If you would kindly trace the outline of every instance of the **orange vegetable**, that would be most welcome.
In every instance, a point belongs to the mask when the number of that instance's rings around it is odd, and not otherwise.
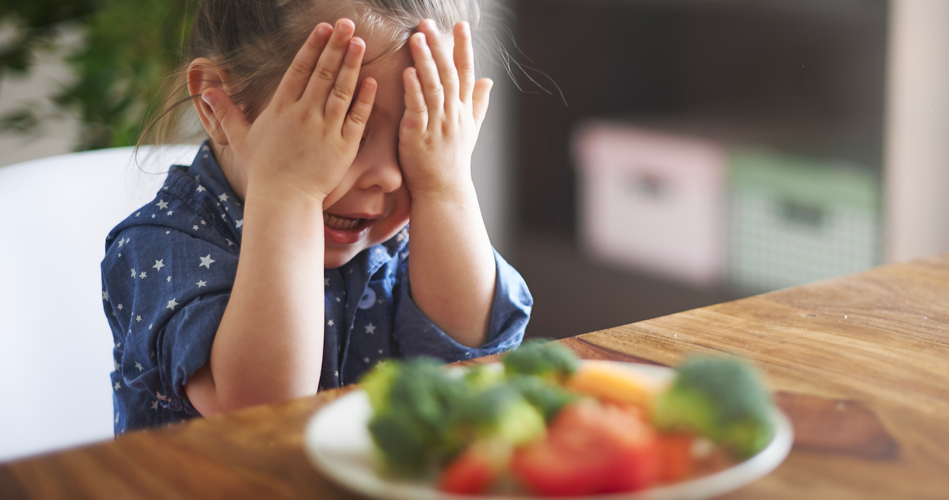
[[[664,389],[663,385],[657,383],[614,363],[595,361],[586,361],[580,367],[567,381],[566,387],[576,392],[587,394],[604,400],[622,404],[635,404],[647,409],[651,408],[656,395]]]

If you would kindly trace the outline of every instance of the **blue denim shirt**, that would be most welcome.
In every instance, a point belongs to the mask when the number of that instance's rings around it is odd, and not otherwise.
[[[114,394],[114,430],[118,433],[180,421],[199,415],[183,389],[190,377],[209,360],[212,344],[229,299],[237,270],[243,221],[242,206],[205,143],[190,167],[173,165],[157,197],[112,229],[106,240],[106,254],[102,264],[103,306],[113,334],[115,371],[110,375]],[[487,343],[479,348],[464,347],[445,334],[416,307],[411,297],[408,268],[408,226],[390,240],[367,249],[339,268],[324,271],[324,345],[320,389],[329,389],[354,382],[381,358],[428,356],[451,362],[497,353],[520,345],[533,300],[521,276],[496,252],[497,277]]]

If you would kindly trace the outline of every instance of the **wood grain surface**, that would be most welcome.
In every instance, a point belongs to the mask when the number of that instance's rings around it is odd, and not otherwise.
[[[692,353],[729,353],[751,358],[762,371],[778,405],[791,417],[797,432],[795,446],[786,461],[773,473],[724,497],[732,499],[788,499],[809,498],[856,499],[949,499],[949,254],[879,268],[867,272],[582,335],[561,341],[585,358],[621,360],[675,366]],[[113,441],[0,465],[0,499],[110,498],[302,498],[341,499],[360,498],[328,481],[305,459],[302,444],[304,426],[320,407],[344,393],[346,389],[275,405],[263,406],[155,430],[132,433]]]

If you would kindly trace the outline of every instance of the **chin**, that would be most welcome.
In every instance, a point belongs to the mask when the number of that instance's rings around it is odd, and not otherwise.
[[[359,251],[349,250],[332,250],[328,248],[324,252],[324,269],[334,269],[340,267],[348,262],[357,255]]]

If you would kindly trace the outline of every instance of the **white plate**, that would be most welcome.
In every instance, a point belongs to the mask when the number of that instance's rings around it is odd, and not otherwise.
[[[471,496],[448,494],[436,490],[430,482],[384,477],[377,473],[377,457],[367,426],[371,416],[371,408],[365,391],[358,390],[341,397],[317,413],[308,425],[304,439],[307,454],[315,466],[336,482],[359,493],[376,498],[392,500],[471,500]],[[602,500],[677,500],[710,498],[736,489],[769,473],[781,463],[790,451],[793,441],[793,431],[787,419],[778,409],[774,410],[775,434],[771,443],[755,456],[730,468],[711,475],[671,485],[657,487],[633,493],[606,494],[587,497],[572,497]],[[641,364],[621,363],[624,367],[660,383],[670,381],[676,372],[669,368]],[[483,495],[484,500],[524,500],[524,496]]]

